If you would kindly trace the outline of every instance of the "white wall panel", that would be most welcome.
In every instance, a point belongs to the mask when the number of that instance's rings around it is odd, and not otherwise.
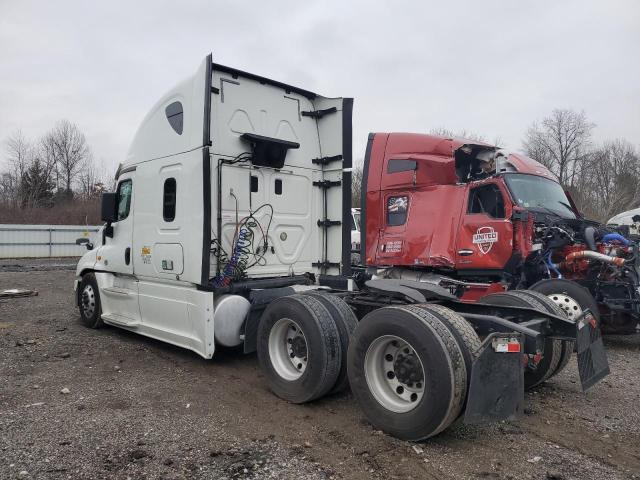
[[[0,224],[0,258],[49,257],[78,257],[86,253],[86,247],[75,245],[76,239],[83,237],[90,238],[92,243],[96,246],[100,240],[98,233],[100,226],[64,225],[22,225]]]

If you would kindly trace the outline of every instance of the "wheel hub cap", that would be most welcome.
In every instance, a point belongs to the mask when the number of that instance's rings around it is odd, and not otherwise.
[[[395,375],[400,382],[406,384],[412,384],[423,380],[422,369],[419,359],[415,354],[409,354],[399,353],[396,358],[393,365]]]
[[[398,413],[405,413],[414,409],[419,403],[425,392],[425,377],[422,362],[411,345],[399,337],[391,335],[386,335],[376,339],[369,345],[364,362],[365,376],[370,392],[379,403],[388,410]]]
[[[90,318],[94,315],[96,305],[96,301],[94,289],[91,285],[86,285],[83,290],[81,299],[82,307],[85,317]]]
[[[277,321],[272,328],[269,335],[268,344],[269,354],[272,365],[277,374],[289,381],[297,380],[305,372],[308,361],[308,347],[304,333],[297,323],[292,320],[286,318],[282,318]]]
[[[296,357],[302,358],[306,357],[307,353],[307,346],[305,340],[302,336],[297,336],[292,339],[291,344],[291,351],[294,355]]]
[[[562,309],[570,320],[576,320],[578,316],[582,314],[582,309],[576,300],[564,293],[554,293],[547,296]]]

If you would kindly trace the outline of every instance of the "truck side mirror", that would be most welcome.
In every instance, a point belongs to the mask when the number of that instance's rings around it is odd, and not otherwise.
[[[93,244],[91,243],[89,238],[83,237],[81,238],[76,239],[76,245],[85,245],[88,251],[93,249]]]
[[[116,219],[116,193],[103,193],[101,200],[101,220],[108,223],[114,222]]]

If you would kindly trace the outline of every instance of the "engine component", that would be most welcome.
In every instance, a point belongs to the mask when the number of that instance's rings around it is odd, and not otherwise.
[[[630,245],[630,241],[620,234],[618,233],[610,233],[605,235],[604,236],[602,240],[602,241],[606,243],[609,242],[619,242],[625,245],[625,246],[629,246]]]
[[[584,233],[584,238],[587,245],[590,250],[595,251],[596,249],[596,243],[595,238],[597,231],[594,226],[589,226],[585,228]]]
[[[585,250],[574,252],[568,254],[565,258],[565,262],[568,263],[584,258],[595,260],[614,265],[619,266],[623,266],[625,262],[625,259],[620,257],[614,257],[597,252]]]
[[[241,336],[242,327],[250,309],[251,305],[249,301],[240,295],[223,295],[215,301],[214,316],[214,337],[216,342],[221,345],[228,347],[232,347],[240,345],[243,340]]]

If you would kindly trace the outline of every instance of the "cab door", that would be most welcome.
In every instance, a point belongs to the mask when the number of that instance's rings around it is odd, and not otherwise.
[[[102,320],[123,327],[135,327],[139,325],[140,317],[138,302],[138,282],[134,274],[133,255],[132,248],[134,224],[135,182],[135,171],[124,173],[119,177],[116,193],[116,218],[112,224],[113,236],[105,236],[104,243],[97,252],[96,277],[99,286],[102,306]]]
[[[499,270],[503,269],[511,257],[513,248],[513,227],[509,219],[511,214],[509,205],[505,200],[505,194],[497,183],[485,183],[485,184],[469,188],[465,212],[462,216],[456,244],[456,268],[460,270],[470,269],[479,270]]]
[[[105,243],[100,249],[99,253],[101,266],[107,271],[118,274],[124,274],[133,275],[132,249],[133,233],[133,203],[134,197],[133,193],[134,187],[134,171],[122,174],[118,182],[116,193],[116,220],[112,223],[113,233],[112,237],[105,237]]]

